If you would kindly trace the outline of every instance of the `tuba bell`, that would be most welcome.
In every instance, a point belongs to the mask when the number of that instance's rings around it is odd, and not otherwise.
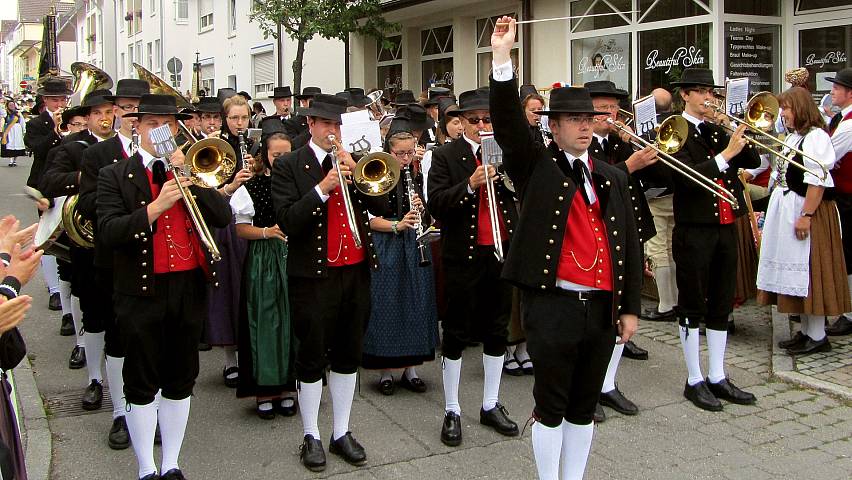
[[[217,138],[206,138],[192,144],[186,154],[185,164],[189,167],[190,178],[194,184],[203,188],[216,188],[228,181],[235,169],[237,164],[236,154],[232,146],[224,140]]]
[[[81,105],[90,92],[100,89],[111,89],[113,85],[113,81],[108,74],[96,66],[83,62],[74,62],[71,66],[71,70],[74,80],[72,100],[75,104]]]
[[[77,209],[79,195],[75,194],[67,198],[62,206],[62,224],[65,231],[69,238],[77,245],[84,248],[94,248],[94,231],[92,222],[81,215]]]
[[[396,186],[400,179],[400,168],[396,159],[391,155],[385,152],[375,152],[362,157],[357,163],[353,175],[353,183],[358,190],[368,196],[380,196],[386,194]]]

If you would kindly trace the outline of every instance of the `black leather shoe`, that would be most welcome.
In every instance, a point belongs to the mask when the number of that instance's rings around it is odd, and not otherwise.
[[[686,384],[684,390],[684,396],[699,408],[709,411],[722,411],[723,409],[721,402],[716,398],[707,386],[706,382],[703,381],[693,385]]]
[[[506,374],[512,376],[523,376],[524,374],[523,370],[520,365],[513,356],[507,360],[504,360],[503,371]]]
[[[593,414],[593,419],[594,423],[602,423],[606,421],[606,416],[605,412],[600,404],[601,403],[597,403],[595,408],[595,412]]]
[[[361,466],[367,463],[366,453],[364,449],[352,435],[351,432],[347,432],[345,435],[336,440],[330,440],[329,452],[339,456],[348,463],[355,466]]]
[[[730,380],[726,378],[717,383],[711,383],[708,378],[706,382],[711,393],[718,399],[724,399],[730,402],[743,405],[750,405],[756,403],[756,398],[753,394],[744,391],[734,385]]]
[[[847,335],[852,333],[852,321],[844,315],[840,315],[836,321],[825,329],[827,335],[832,336],[838,336]]]
[[[736,325],[733,320],[729,320],[727,326],[727,331],[729,335],[734,335],[736,332]]]
[[[52,311],[58,311],[62,309],[60,294],[57,292],[50,295],[49,300],[48,308]]]
[[[820,352],[826,352],[831,351],[832,348],[827,336],[822,339],[823,340],[816,341],[806,336],[806,341],[800,346],[788,349],[787,353],[791,355],[805,355]]]
[[[82,408],[88,411],[100,409],[102,405],[103,395],[103,387],[101,383],[96,380],[92,380],[89,386],[85,390],[82,397]]]
[[[186,480],[185,476],[182,473],[180,469],[175,468],[170,470],[164,474],[160,478],[163,480]]]
[[[531,359],[527,358],[519,363],[522,371],[524,375],[534,375],[534,367],[533,363]]]
[[[388,396],[393,395],[395,391],[395,387],[394,382],[392,378],[388,379],[381,379],[378,385],[378,390],[384,395]]]
[[[441,431],[441,442],[448,446],[457,446],[461,444],[462,440],[462,430],[460,416],[454,412],[450,411],[446,412]]]
[[[778,342],[778,346],[781,348],[786,349],[803,346],[808,337],[799,331],[788,340]]]
[[[85,348],[81,346],[75,346],[73,350],[69,359],[69,369],[80,369],[85,367],[86,363]]]
[[[290,417],[294,416],[297,412],[298,404],[297,400],[293,397],[285,397],[282,399],[274,402],[274,408],[277,413],[281,415],[286,417]],[[281,402],[285,399],[290,398],[294,403],[290,406],[283,406]]]
[[[259,418],[265,420],[271,420],[275,418],[276,414],[272,401],[261,401],[256,403],[256,413]],[[259,408],[263,405],[269,405],[269,409],[263,409]]]
[[[303,443],[300,447],[300,459],[303,465],[309,470],[315,472],[319,472],[325,470],[326,466],[326,457],[320,440],[316,439],[311,435],[307,434],[304,438]]]
[[[239,367],[234,366],[223,369],[223,378],[225,386],[229,388],[236,388],[239,384]],[[234,376],[229,378],[229,375],[236,374]]]
[[[617,386],[614,390],[606,393],[601,393],[599,397],[599,405],[606,406],[623,414],[632,416],[638,414],[639,410],[635,404],[624,396]]]
[[[623,356],[631,359],[640,360],[648,360],[649,356],[648,351],[638,346],[631,340],[625,343],[623,352]]]
[[[674,311],[670,310],[666,312],[661,312],[656,308],[651,309],[647,309],[640,317],[641,319],[649,321],[666,322],[670,322],[676,319]]]
[[[141,478],[140,480],[159,480],[162,478],[156,473],[151,473],[153,474],[145,475],[147,476]]]
[[[70,313],[62,316],[60,331],[60,336],[73,336],[75,333],[75,329],[72,316]]]
[[[499,433],[506,436],[516,436],[520,433],[517,424],[508,417],[508,413],[505,407],[501,403],[496,403],[495,407],[490,410],[486,411],[483,409],[480,410],[480,423],[483,425],[489,426]]]
[[[424,381],[418,377],[416,377],[410,380],[403,374],[399,382],[400,386],[410,391],[417,393],[423,393],[427,391],[427,387]]]
[[[116,450],[120,450],[127,449],[130,445],[130,437],[126,422],[125,416],[120,416],[114,419],[113,423],[108,436],[108,444],[111,449]]]

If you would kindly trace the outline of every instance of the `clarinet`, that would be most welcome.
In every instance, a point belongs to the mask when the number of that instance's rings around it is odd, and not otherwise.
[[[136,128],[132,127],[131,137],[130,152],[130,156],[134,155],[138,151],[140,143],[139,144],[140,140],[138,132]]]
[[[404,172],[406,182],[406,186],[409,203],[413,211],[413,202],[416,194],[412,177],[410,171],[410,167],[406,166]],[[432,264],[426,255],[426,244],[418,241],[417,246],[419,254],[419,266],[424,267]],[[414,226],[415,231],[418,239],[422,236],[424,232],[423,225],[421,221],[421,212],[419,208],[416,212],[418,217],[417,222]]]
[[[247,154],[247,147],[244,134],[241,131],[238,136],[239,140],[240,155],[242,168],[247,168],[245,157]]]

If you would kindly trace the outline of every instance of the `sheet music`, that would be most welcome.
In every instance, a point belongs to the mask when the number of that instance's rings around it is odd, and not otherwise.
[[[655,129],[658,125],[657,118],[656,103],[654,97],[650,95],[633,101],[634,121],[634,126],[637,135],[641,136]]]
[[[480,135],[482,154],[482,158],[483,164],[494,166],[498,166],[502,165],[502,157],[503,153],[501,148],[495,138],[492,132],[481,132]]]
[[[382,150],[382,142],[380,126],[379,122],[371,119],[369,111],[356,111],[342,114],[341,137],[341,141],[344,147],[348,152],[352,153],[365,151],[369,153],[380,151]]]
[[[153,144],[157,153],[160,157],[167,158],[171,156],[178,148],[169,125],[162,125],[155,128],[150,131],[149,137]]]
[[[749,85],[749,80],[748,77],[726,80],[726,88],[725,111],[734,116],[740,116],[743,114],[748,101]]]

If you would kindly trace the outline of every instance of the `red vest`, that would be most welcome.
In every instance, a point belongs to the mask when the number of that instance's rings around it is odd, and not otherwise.
[[[600,202],[596,200],[592,205],[586,206],[580,188],[584,188],[581,184],[576,191],[571,203],[563,239],[556,278],[578,284],[603,290],[612,291],[612,269],[606,229],[600,212]]]
[[[153,240],[154,264],[154,273],[157,274],[192,270],[199,267],[206,268],[204,253],[196,236],[192,222],[186,211],[183,201],[178,201],[157,219]],[[146,169],[149,184],[153,198],[157,198],[160,192],[160,187],[153,182],[153,175],[150,169]],[[169,179],[173,178],[173,173],[169,171],[166,175]]]
[[[331,194],[327,201],[328,213],[327,246],[327,259],[329,267],[337,267],[358,264],[365,259],[364,247],[356,247],[352,236],[347,217],[343,204],[341,187],[339,185]]]
[[[726,225],[734,223],[735,219],[732,208],[731,204],[729,202],[718,199],[717,201],[719,213],[719,220],[721,225]],[[724,180],[720,179],[716,182],[721,188],[725,188],[725,184]]]
[[[835,185],[835,189],[840,192],[846,194],[852,194],[852,151],[847,151],[836,161],[839,165],[831,171],[832,177]],[[842,121],[849,121],[852,117],[852,112],[851,112],[845,116]],[[834,134],[835,129],[829,133]]]
[[[486,188],[484,185],[478,188],[479,201],[478,212],[477,245],[489,246],[494,244],[491,222],[490,211],[488,207],[488,198]],[[499,200],[495,199],[497,202],[498,221],[501,229],[501,237],[504,241],[508,239],[508,235],[503,218],[502,211],[500,207]],[[477,157],[476,161],[477,167],[481,165],[481,161]]]

